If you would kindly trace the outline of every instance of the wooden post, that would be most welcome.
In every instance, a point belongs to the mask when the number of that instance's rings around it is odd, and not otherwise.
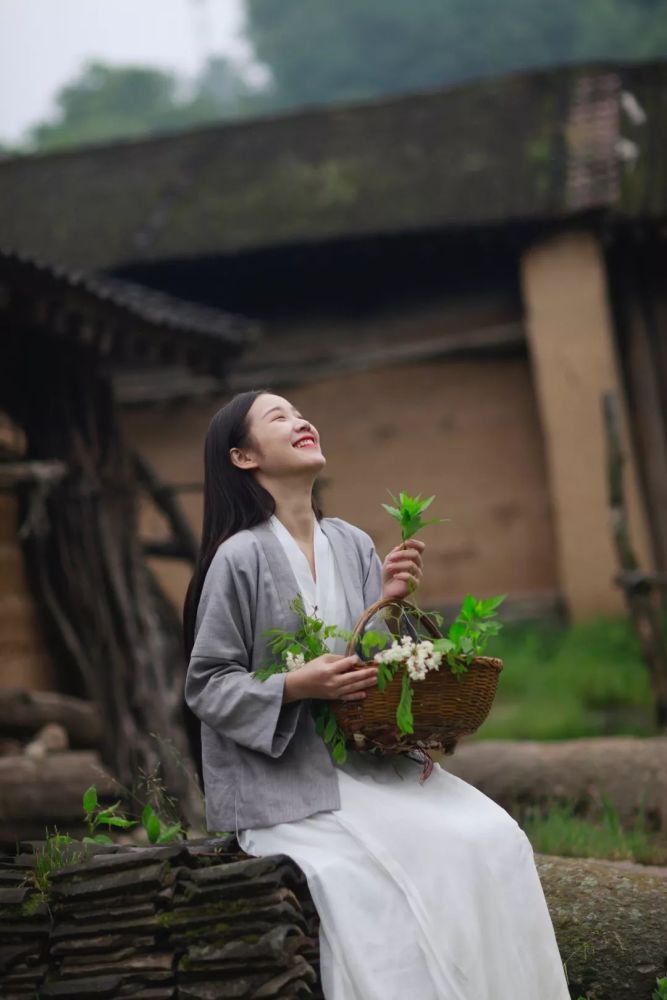
[[[667,732],[667,646],[663,634],[660,610],[654,599],[654,594],[659,584],[658,574],[651,575],[642,573],[630,539],[623,481],[624,458],[620,442],[618,400],[615,392],[606,392],[602,396],[607,445],[609,508],[612,537],[621,573],[616,579],[623,589],[630,616],[638,636],[643,656],[649,672],[655,705],[656,722],[659,729]]]

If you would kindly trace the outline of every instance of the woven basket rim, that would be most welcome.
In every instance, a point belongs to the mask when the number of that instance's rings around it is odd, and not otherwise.
[[[501,658],[482,655],[473,658],[466,666],[469,667],[477,665],[482,666],[488,666],[493,667],[500,672],[504,666],[504,662]],[[376,661],[372,660],[362,661],[354,666],[358,669],[368,668]],[[448,666],[447,661],[443,659],[443,665]]]

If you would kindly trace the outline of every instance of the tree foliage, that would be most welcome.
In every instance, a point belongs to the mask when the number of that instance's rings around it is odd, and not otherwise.
[[[27,138],[30,147],[47,150],[74,144],[134,137],[308,104],[353,100],[460,82],[514,70],[598,59],[636,60],[667,55],[667,4],[662,0],[563,0],[552,4],[531,0],[331,0],[245,0],[246,18],[245,34],[257,61],[268,71],[263,85],[249,83],[246,68],[221,55],[208,60],[195,80],[187,84],[173,73],[145,66],[113,66],[91,62],[56,95],[55,117],[34,127]]]
[[[34,127],[29,136],[30,145],[43,151],[82,143],[141,137],[155,133],[190,127],[243,113],[251,90],[232,62],[218,56],[208,62],[193,85],[187,88],[176,74],[155,68],[140,66],[111,66],[98,62],[88,63],[76,78],[61,89],[56,96],[56,113],[53,118]]]
[[[247,16],[246,34],[259,60],[271,70],[274,104],[282,106],[356,99],[464,81],[514,70],[596,59],[640,59],[667,55],[667,5],[661,0],[563,0],[556,3],[541,3],[537,0],[335,0],[245,0]]]

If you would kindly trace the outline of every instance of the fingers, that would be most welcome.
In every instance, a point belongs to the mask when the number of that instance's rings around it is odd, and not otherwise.
[[[392,560],[389,565],[393,572],[408,571],[423,572],[421,565],[411,560]]]
[[[337,674],[344,673],[355,669],[355,668],[361,661],[357,654],[352,654],[348,656],[335,657],[331,663],[332,671]]]
[[[338,695],[338,699],[344,701],[355,701],[364,699],[367,695],[367,689],[375,687],[377,683],[377,670],[374,669],[369,671],[365,670],[357,673],[372,676],[362,679],[361,677],[340,687]]]
[[[399,550],[391,553],[385,558],[385,567],[393,567],[400,564],[402,565],[417,566],[421,567],[423,564],[421,553],[414,549],[408,549],[404,550]]]
[[[375,686],[377,682],[377,668],[371,668],[357,671],[353,677],[340,682],[338,689],[340,694],[347,694]]]

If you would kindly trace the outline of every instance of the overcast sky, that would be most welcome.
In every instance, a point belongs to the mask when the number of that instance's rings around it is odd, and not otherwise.
[[[242,0],[0,0],[0,141],[17,141],[27,127],[46,117],[53,108],[53,96],[60,86],[72,78],[88,59],[97,59],[111,63],[140,63],[175,69],[186,74],[194,73],[207,53],[226,53],[242,57],[247,53],[239,34],[242,23]]]

